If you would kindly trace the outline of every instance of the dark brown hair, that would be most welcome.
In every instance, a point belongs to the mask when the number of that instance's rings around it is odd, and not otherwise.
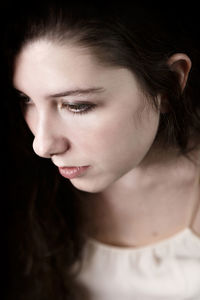
[[[155,141],[162,142],[161,147],[175,147],[179,149],[181,154],[187,154],[193,149],[199,146],[200,120],[199,87],[198,83],[199,71],[199,54],[192,39],[180,20],[173,21],[173,16],[167,17],[162,10],[153,10],[145,5],[135,5],[131,7],[126,5],[97,3],[88,5],[75,2],[71,3],[58,1],[44,1],[42,6],[36,3],[31,7],[20,6],[13,16],[5,38],[8,75],[11,83],[14,63],[17,55],[26,44],[39,39],[46,39],[61,43],[71,42],[78,46],[88,48],[102,64],[126,67],[134,73],[153,106],[157,109],[157,95],[162,94],[167,100],[169,111],[161,114],[159,128]],[[16,209],[13,215],[13,224],[18,224],[15,231],[11,230],[11,238],[15,233],[16,239],[11,240],[11,244],[16,250],[11,269],[13,274],[17,272],[18,280],[13,277],[13,299],[71,299],[75,299],[76,295],[73,278],[68,271],[75,261],[81,258],[81,250],[84,244],[84,240],[79,229],[81,225],[81,216],[78,209],[76,192],[72,185],[61,179],[52,165],[46,160],[34,157],[31,148],[32,136],[22,118],[17,103],[14,110],[12,103],[12,112],[9,117],[16,126],[11,125],[10,133],[18,140],[13,157],[13,162],[17,160],[16,169],[20,168],[18,180],[16,180],[10,197],[15,200]],[[171,70],[167,63],[170,56],[176,53],[186,53],[192,61],[192,67],[187,84],[183,92],[180,87],[177,74]],[[14,92],[10,92],[9,98],[15,99]],[[31,178],[27,171],[30,167],[32,171]],[[27,173],[24,177],[24,169]]]

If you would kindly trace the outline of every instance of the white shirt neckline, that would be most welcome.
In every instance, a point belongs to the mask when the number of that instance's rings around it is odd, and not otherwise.
[[[190,236],[197,244],[198,242],[200,247],[200,238],[191,228],[187,227],[167,238],[165,238],[153,243],[141,246],[133,247],[127,247],[111,245],[101,242],[91,237],[87,237],[87,241],[88,243],[93,245],[96,248],[103,249],[108,251],[113,250],[111,251],[126,252],[136,252],[154,248],[156,247],[163,246],[171,241],[182,239],[183,236],[186,235],[190,235]]]

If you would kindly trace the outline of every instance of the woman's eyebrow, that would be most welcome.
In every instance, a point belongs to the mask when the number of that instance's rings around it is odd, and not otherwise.
[[[16,95],[28,97],[26,94],[14,87],[13,86],[13,91],[16,93],[18,94]]]
[[[97,94],[105,92],[105,89],[102,87],[92,87],[94,88],[80,89],[69,90],[54,94],[48,96],[47,98],[55,98],[71,96],[77,96],[93,94]]]

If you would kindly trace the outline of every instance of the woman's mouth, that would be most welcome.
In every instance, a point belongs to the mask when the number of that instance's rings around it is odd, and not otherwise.
[[[61,175],[66,178],[70,179],[81,176],[89,167],[90,166],[81,166],[79,167],[73,166],[71,167],[60,167],[58,168]]]

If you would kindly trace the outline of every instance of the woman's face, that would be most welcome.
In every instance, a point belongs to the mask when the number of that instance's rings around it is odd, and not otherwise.
[[[156,135],[159,121],[159,114],[147,102],[133,73],[127,69],[100,65],[88,50],[68,44],[61,46],[49,41],[41,40],[29,44],[21,51],[16,60],[13,80],[14,86],[24,97],[24,116],[27,123],[34,136],[33,148],[36,154],[45,158],[50,158],[57,167],[84,166],[90,166],[81,173],[70,180],[77,189],[88,192],[99,192],[105,190],[113,183],[134,171],[134,169],[140,165],[151,146]]]

